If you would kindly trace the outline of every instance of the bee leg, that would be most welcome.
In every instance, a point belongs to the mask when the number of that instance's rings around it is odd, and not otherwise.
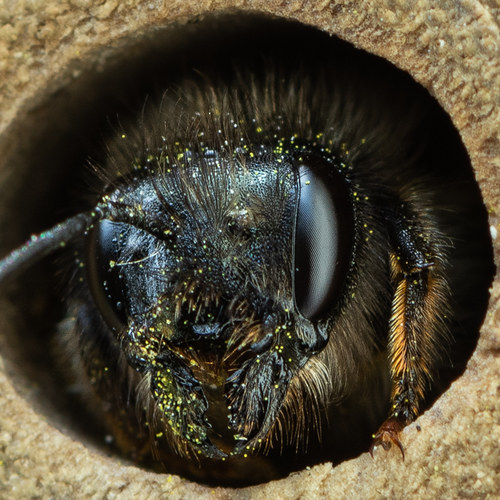
[[[380,445],[387,451],[394,443],[400,450],[404,459],[404,450],[399,438],[400,431],[418,416],[419,408],[432,377],[436,356],[446,331],[445,323],[448,306],[449,288],[443,272],[445,248],[445,243],[440,240],[438,231],[428,221],[422,222],[405,209],[404,204],[398,211],[392,213],[390,268],[394,292],[389,330],[388,353],[392,384],[391,407],[389,417],[374,435],[370,451],[372,455],[375,447]]]

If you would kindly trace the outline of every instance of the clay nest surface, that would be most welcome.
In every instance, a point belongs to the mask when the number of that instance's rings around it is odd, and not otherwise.
[[[386,59],[410,74],[432,94],[451,118],[467,149],[488,213],[496,265],[500,257],[498,212],[500,208],[500,58],[499,9],[494,2],[463,1],[459,2],[401,1],[326,2],[308,1],[234,1],[162,2],[69,0],[61,2],[19,2],[0,11],[0,181],[3,187],[0,203],[0,239],[4,252],[25,238],[28,221],[30,231],[38,230],[36,210],[44,201],[43,194],[57,178],[42,172],[23,172],[23,151],[29,139],[39,140],[41,109],[52,98],[63,95],[64,105],[77,105],[64,99],[65,88],[77,88],[81,77],[91,71],[97,79],[116,57],[132,47],[140,53],[141,41],[153,38],[167,25],[194,25],[209,13],[257,12],[277,16],[316,27]],[[20,317],[11,303],[3,303],[0,316],[2,355],[0,362],[0,495],[5,497],[106,498],[314,498],[457,497],[483,498],[496,496],[500,487],[500,359],[500,286],[497,274],[491,286],[489,305],[475,350],[463,373],[414,424],[404,430],[402,437],[407,452],[404,464],[397,450],[376,453],[374,460],[366,453],[335,466],[327,462],[277,481],[237,490],[199,485],[173,475],[153,473],[123,462],[92,445],[83,444],[75,433],[56,422],[35,404],[45,379],[25,369],[12,341],[13,325]],[[23,182],[40,188],[19,197]],[[82,93],[76,98],[83,107],[89,96]],[[61,122],[60,131],[75,124]]]

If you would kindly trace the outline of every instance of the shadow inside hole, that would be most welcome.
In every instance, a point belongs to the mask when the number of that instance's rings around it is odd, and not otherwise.
[[[457,214],[449,213],[456,245],[450,258],[454,316],[453,339],[436,384],[426,403],[426,408],[462,373],[477,341],[478,330],[485,313],[492,274],[492,253],[485,210],[464,148],[448,117],[410,78],[383,61],[356,50],[347,44],[311,28],[268,18],[241,15],[213,18],[163,30],[137,40],[130,40],[104,57],[91,54],[85,66],[70,70],[78,75],[51,95],[47,95],[7,132],[7,137],[15,137],[17,143],[1,167],[10,171],[2,190],[2,224],[9,229],[2,243],[2,254],[24,241],[30,233],[42,231],[70,215],[91,207],[95,199],[93,175],[87,167],[88,158],[100,165],[106,160],[106,140],[141,111],[147,96],[150,101],[159,100],[165,89],[181,85],[185,77],[200,78],[204,75],[230,79],[235,64],[262,74],[266,69],[265,61],[279,60],[280,64],[299,68],[304,61],[309,65],[334,64],[341,66],[357,65],[370,74],[380,73],[392,85],[402,86],[411,94],[427,100],[432,131],[437,135],[430,143],[428,155],[434,165],[442,165],[441,176],[452,178],[464,206],[458,223]],[[50,348],[56,325],[64,316],[64,306],[52,284],[54,275],[60,274],[52,259],[47,259],[12,287],[3,307],[12,329],[1,336],[1,348],[6,357],[7,370],[16,381],[16,387],[35,407],[59,427],[97,448],[116,453],[107,443],[108,432],[102,422],[88,418],[85,408],[76,396],[61,388],[59,367],[72,360],[54,361]],[[334,409],[321,439],[311,434],[307,453],[297,453],[293,445],[285,449],[283,458],[271,455],[269,464],[258,459],[238,464],[230,471],[225,464],[201,463],[201,468],[182,465],[180,460],[174,459],[169,469],[208,483],[242,485],[265,481],[326,460],[338,463],[367,450],[373,433],[388,411],[387,380],[380,380],[372,387],[359,388],[350,399]]]

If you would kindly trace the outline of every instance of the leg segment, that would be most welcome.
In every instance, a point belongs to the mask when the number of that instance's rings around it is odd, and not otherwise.
[[[393,443],[399,447],[404,458],[403,448],[399,440],[399,432],[417,417],[420,405],[431,381],[435,363],[446,331],[446,319],[449,297],[449,291],[443,270],[445,259],[445,245],[437,230],[426,220],[420,220],[409,212],[403,204],[398,211],[391,214],[390,221],[392,225],[391,235],[392,250],[390,254],[391,279],[394,289],[391,317],[389,327],[388,352],[392,383],[391,408],[389,416],[374,436],[370,452],[379,444],[388,450]]]

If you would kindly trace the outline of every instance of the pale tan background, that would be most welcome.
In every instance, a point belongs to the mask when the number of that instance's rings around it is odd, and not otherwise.
[[[375,54],[383,56],[411,74],[433,94],[452,118],[470,154],[488,208],[493,235],[499,229],[498,214],[500,207],[500,5],[498,0],[407,0],[354,1],[304,0],[163,0],[4,0],[0,5],[0,183],[10,147],[16,138],[10,123],[21,123],[47,92],[55,92],[78,74],[90,58],[103,64],[113,48],[120,47],[124,40],[173,21],[183,21],[197,14],[233,8],[272,13],[315,25]],[[406,429],[402,438],[407,445],[407,458],[403,465],[397,452],[378,453],[373,461],[367,454],[334,468],[328,463],[271,484],[236,491],[198,486],[172,476],[147,473],[135,467],[123,466],[61,433],[44,420],[15,391],[0,359],[0,498],[324,498],[500,498],[500,284],[497,276],[479,344],[464,374],[419,421],[421,432],[413,425]],[[500,236],[494,240],[496,263],[500,262]],[[0,318],[0,329],[6,328],[7,318]]]

